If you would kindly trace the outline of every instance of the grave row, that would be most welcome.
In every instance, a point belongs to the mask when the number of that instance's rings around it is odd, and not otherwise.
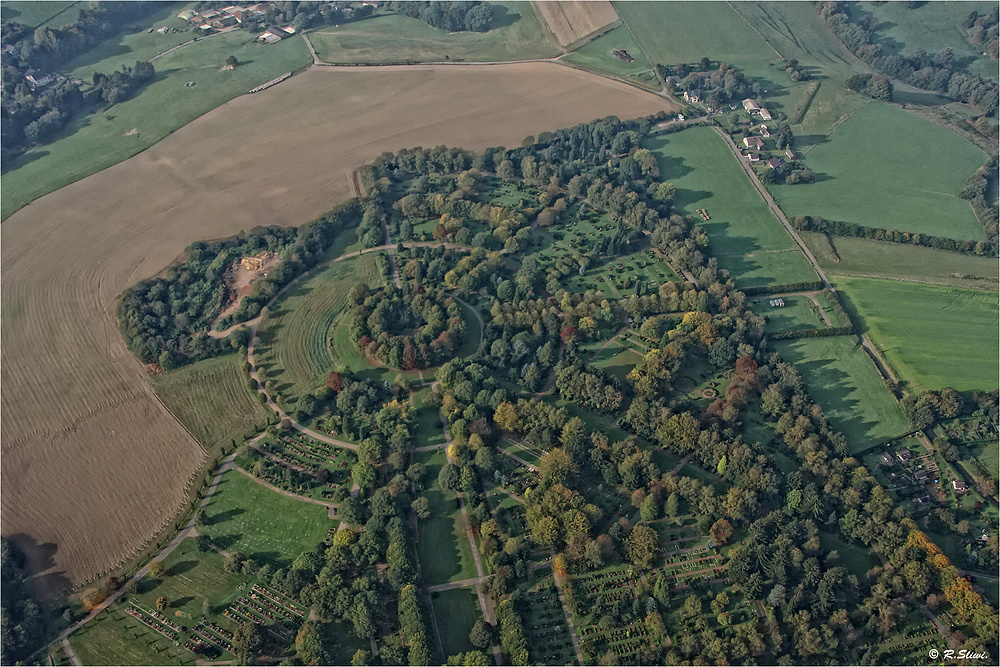
[[[150,612],[141,609],[136,606],[129,606],[126,610],[128,614],[135,618],[144,624],[173,642],[175,646],[179,645],[177,638],[180,628],[172,624],[165,620],[160,621],[152,617]]]

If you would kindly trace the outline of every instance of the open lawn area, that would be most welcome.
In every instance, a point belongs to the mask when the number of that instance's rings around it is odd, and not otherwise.
[[[996,259],[929,248],[848,237],[828,237],[824,234],[812,232],[799,232],[825,273],[838,275],[898,279],[976,289],[996,290],[998,283],[998,265]]]
[[[855,574],[861,581],[871,568],[882,565],[880,560],[873,550],[851,543],[844,542],[838,535],[824,531],[819,532],[820,542],[824,552],[837,551],[840,557],[838,564],[846,568],[850,574]]]
[[[978,148],[953,132],[889,104],[872,101],[860,109],[816,147],[801,156],[804,165],[816,175],[816,183],[804,185],[772,185],[775,198],[787,215],[818,215],[829,219],[960,239],[986,239],[968,201],[956,197],[962,184],[986,159],[986,155]]]
[[[389,14],[339,26],[323,28],[309,34],[309,38],[320,59],[326,62],[343,63],[394,63],[460,61],[495,61],[553,57],[560,53],[554,37],[528,2],[494,2],[494,17],[498,27],[484,33],[464,31],[450,33],[432,27],[417,19],[395,14]]]
[[[201,39],[153,61],[157,73],[154,78],[130,98],[106,111],[77,116],[52,142],[35,148],[5,165],[2,212],[4,218],[34,199],[137,154],[200,116],[258,85],[308,64],[310,54],[301,39],[290,39],[269,46],[254,41],[254,35],[242,30]],[[96,66],[112,70],[154,54],[145,40],[151,36],[143,33],[115,38],[113,43],[92,52],[97,60],[77,59],[73,64],[85,80],[90,80]],[[153,34],[164,39],[163,48],[171,48],[182,35],[170,33],[163,36]],[[229,55],[234,55],[241,65],[229,71],[220,70]],[[233,142],[246,140],[239,128],[235,126],[231,129]]]
[[[210,536],[217,546],[229,552],[239,551],[261,564],[268,563],[275,567],[286,567],[302,552],[323,541],[333,524],[322,506],[287,497],[265,487],[236,470],[228,470],[223,474],[216,491],[205,510],[209,524],[198,531]]]
[[[456,495],[439,487],[437,481],[440,470],[447,461],[444,449],[417,455],[417,460],[428,466],[425,481],[426,490],[420,493],[429,499],[431,506],[431,518],[419,522],[417,551],[421,566],[424,584],[429,586],[476,577],[476,571],[469,542],[465,530]]]
[[[699,223],[709,235],[713,254],[719,258],[719,267],[731,270],[738,287],[816,280],[815,275],[805,258],[794,246],[794,242],[767,207],[722,137],[709,128],[696,127],[672,134],[655,136],[646,142],[646,147],[657,154],[662,178],[677,187],[676,204],[685,214],[695,215],[697,209],[706,209],[711,219]],[[767,251],[785,251],[792,251],[775,254]]]
[[[648,62],[626,26],[621,25],[588,42],[562,59],[570,63],[600,72],[623,77],[633,77],[651,70],[652,65]],[[611,51],[624,49],[635,61],[630,63],[615,57]]]
[[[238,443],[262,430],[267,424],[268,410],[257,402],[256,398],[247,386],[246,377],[239,366],[243,359],[237,353],[195,363],[154,378],[153,383],[157,394],[173,415],[177,417],[211,455],[215,455],[234,440]]]
[[[467,587],[432,593],[432,600],[445,654],[449,656],[477,649],[469,642],[469,635],[476,620],[483,618],[478,603],[478,598],[474,587]]]
[[[132,618],[121,604],[115,604],[70,637],[70,644],[83,665],[195,665],[196,655],[181,647],[176,647],[167,638]]]
[[[773,342],[772,347],[779,351],[786,362],[794,364],[800,371],[810,394],[836,428],[845,434],[852,451],[860,451],[880,442],[910,431],[909,423],[889,391],[884,385],[874,365],[863,349],[856,345],[854,336],[839,336],[826,338],[808,338]]]
[[[277,392],[285,396],[298,396],[310,393],[322,386],[328,373],[333,370],[337,361],[330,343],[334,323],[344,311],[349,290],[359,281],[375,288],[383,283],[376,266],[373,253],[332,263],[289,290],[273,307],[269,318],[259,328],[255,360],[266,369],[268,379],[277,382]],[[354,371],[361,370],[355,359],[341,358]]]
[[[858,278],[837,278],[836,283],[848,309],[854,313],[902,379],[914,393],[950,386],[960,390],[992,390],[998,387],[997,369],[1000,359],[997,343],[998,317],[997,293],[903,282]]]
[[[624,382],[626,376],[639,362],[643,360],[643,355],[631,349],[624,349],[613,343],[603,350],[593,362],[598,367],[606,371],[615,377],[620,381]]]
[[[781,297],[784,306],[771,306],[770,302],[775,298],[764,296],[751,299],[749,306],[753,312],[767,318],[766,333],[822,328],[826,325],[817,312],[814,304],[807,296],[791,296]]]

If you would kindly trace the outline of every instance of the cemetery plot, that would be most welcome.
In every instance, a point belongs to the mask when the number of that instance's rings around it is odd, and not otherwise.
[[[611,605],[633,598],[635,588],[640,582],[641,575],[626,567],[573,577],[577,594],[586,601],[582,606],[590,611],[587,616],[574,620],[584,644],[592,655],[602,655],[610,649],[618,656],[619,664],[628,664],[643,645],[643,637],[648,633],[640,617],[625,625],[617,625],[600,611],[604,605]]]
[[[654,580],[658,577],[665,576],[673,588],[687,588],[695,579],[716,580],[724,577],[727,567],[724,563],[724,557],[720,554],[716,554],[705,546],[690,548],[685,548],[679,544],[675,544],[665,548],[666,554],[663,559],[664,565],[659,569],[649,575],[650,579]]]
[[[308,498],[338,502],[346,496],[352,486],[351,470],[357,458],[353,452],[335,447],[298,433],[275,436],[266,436],[260,440],[258,447],[249,449],[246,455],[238,458],[237,463],[257,477],[279,488]]]
[[[927,618],[911,607],[907,607],[907,612],[898,630],[887,640],[878,644],[862,646],[859,650],[861,654],[873,649],[880,664],[898,664],[902,665],[925,664],[927,660],[927,654],[930,648],[941,648],[942,640],[941,636]],[[936,614],[939,619],[943,621],[942,614]]]
[[[500,449],[515,455],[533,465],[537,466],[541,458],[545,456],[549,450],[538,447],[518,439],[511,437],[506,437],[498,445]]]
[[[525,602],[521,614],[532,663],[539,664],[575,664],[575,651],[551,570],[547,568],[533,572],[530,585],[526,590],[523,598]]]
[[[664,260],[652,249],[645,249],[638,252],[616,258],[594,267],[590,267],[582,274],[571,275],[564,280],[568,290],[575,293],[581,293],[589,291],[609,291],[616,296],[647,295],[656,293],[660,285],[665,282],[678,282],[682,280]]]
[[[531,470],[522,463],[507,455],[497,456],[497,467],[494,473],[494,482],[506,489],[521,496],[525,495],[525,491],[538,485],[541,479],[537,472]]]
[[[495,506],[494,515],[502,531],[509,537],[518,537],[523,536],[527,533],[526,516],[524,506],[514,498],[493,490],[491,494],[491,504]]]

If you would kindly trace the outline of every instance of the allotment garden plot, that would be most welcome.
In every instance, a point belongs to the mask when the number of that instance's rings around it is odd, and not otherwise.
[[[677,188],[675,204],[687,213],[692,214],[698,209],[704,209],[709,219],[699,223],[710,237],[711,251],[718,259],[720,268],[729,269],[739,287],[779,284],[816,280],[817,276],[790,237],[766,205],[722,137],[710,129],[697,127],[671,134],[656,136],[646,142],[646,147],[656,153],[663,179],[672,182]]]

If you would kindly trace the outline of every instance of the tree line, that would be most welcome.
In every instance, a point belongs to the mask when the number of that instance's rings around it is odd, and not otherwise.
[[[422,21],[428,25],[449,32],[469,31],[478,32],[486,32],[495,27],[492,5],[488,2],[481,2],[477,0],[442,1],[432,0],[433,1],[385,2],[384,8]]]
[[[892,243],[913,245],[982,256],[996,257],[998,252],[997,240],[980,241],[968,240],[961,241],[945,237],[865,226],[856,223],[828,220],[820,216],[795,216],[789,221],[798,231],[812,231],[837,236],[860,238]]]

